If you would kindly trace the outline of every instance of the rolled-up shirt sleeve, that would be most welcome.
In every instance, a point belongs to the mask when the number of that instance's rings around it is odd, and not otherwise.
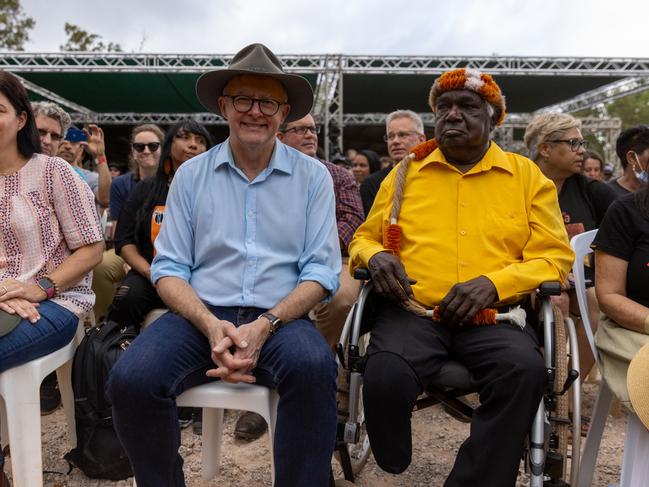
[[[335,215],[335,199],[332,180],[327,171],[322,171],[319,178],[315,182],[309,198],[307,213],[306,239],[304,250],[298,262],[299,270],[299,282],[310,281],[316,281],[333,297],[339,286],[339,276],[341,269],[341,255]]]
[[[154,243],[156,253],[151,268],[151,280],[154,284],[163,277],[177,277],[189,282],[194,262],[194,231],[191,216],[192,211],[190,194],[192,189],[187,187],[187,183],[183,177],[183,171],[178,171],[174,177],[167,198],[163,221],[160,232]]]

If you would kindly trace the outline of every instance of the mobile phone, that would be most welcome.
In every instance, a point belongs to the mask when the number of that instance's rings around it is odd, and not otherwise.
[[[66,133],[65,140],[71,142],[78,142],[87,141],[88,136],[85,131],[73,128],[69,128]]]

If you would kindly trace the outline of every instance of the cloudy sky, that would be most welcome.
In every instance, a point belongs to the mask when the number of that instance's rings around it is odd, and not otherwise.
[[[103,40],[119,43],[126,52],[232,54],[250,42],[263,42],[278,54],[337,53],[350,54],[441,55],[593,56],[598,57],[649,57],[649,35],[646,28],[649,17],[649,0],[448,0],[444,2],[438,0],[170,0],[22,0],[23,10],[37,22],[25,50],[36,52],[56,52],[65,41],[64,24],[69,22],[102,36]]]

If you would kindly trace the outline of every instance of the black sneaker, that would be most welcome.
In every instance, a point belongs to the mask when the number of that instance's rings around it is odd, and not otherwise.
[[[44,379],[40,387],[40,403],[41,415],[47,415],[53,413],[61,404],[61,397],[55,372],[53,372]]]
[[[178,417],[180,429],[185,429],[192,425],[193,421],[193,408],[185,407],[178,407]]]

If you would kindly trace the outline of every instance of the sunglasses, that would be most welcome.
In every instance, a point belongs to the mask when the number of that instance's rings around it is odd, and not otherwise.
[[[145,147],[147,147],[148,148],[150,152],[155,152],[159,148],[161,144],[158,142],[153,142],[149,143],[133,143],[132,146],[135,151],[140,153],[144,151]]]

